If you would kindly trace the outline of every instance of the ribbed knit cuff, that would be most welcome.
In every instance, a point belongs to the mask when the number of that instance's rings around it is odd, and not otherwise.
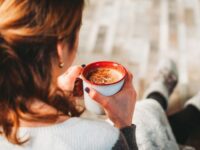
[[[151,94],[156,92],[161,94],[167,101],[166,101],[168,104],[169,95],[166,87],[163,82],[164,81],[158,80],[160,81],[156,81],[151,84],[149,88],[145,91],[144,95],[144,99],[145,99]]]
[[[136,127],[133,123],[131,126],[128,126],[121,129],[119,130],[123,133],[124,137],[125,137],[130,149],[133,150],[137,150],[138,149],[136,141],[135,130],[136,132]]]
[[[195,106],[200,112],[200,92],[186,102],[184,106],[185,107],[189,106],[187,105],[191,105]]]

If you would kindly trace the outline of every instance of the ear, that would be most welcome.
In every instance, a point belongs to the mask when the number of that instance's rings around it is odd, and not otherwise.
[[[57,51],[59,63],[62,63],[64,58],[63,59],[64,55],[64,46],[63,42],[59,41],[57,44]]]

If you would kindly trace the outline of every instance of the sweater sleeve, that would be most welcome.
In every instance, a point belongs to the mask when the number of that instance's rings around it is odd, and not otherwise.
[[[120,149],[127,150],[138,150],[137,144],[136,141],[135,133],[136,127],[135,125],[133,125],[120,129],[120,133],[119,137],[112,150],[122,150]]]

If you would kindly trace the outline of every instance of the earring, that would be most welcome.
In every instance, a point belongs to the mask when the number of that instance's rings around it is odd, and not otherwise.
[[[60,63],[59,66],[59,68],[63,68],[64,67],[64,63]]]

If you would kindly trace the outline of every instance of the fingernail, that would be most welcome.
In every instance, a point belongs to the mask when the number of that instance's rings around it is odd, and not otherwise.
[[[82,64],[81,67],[83,68],[87,65],[84,64]]]
[[[88,94],[90,91],[91,90],[87,87],[86,86],[85,90]]]

